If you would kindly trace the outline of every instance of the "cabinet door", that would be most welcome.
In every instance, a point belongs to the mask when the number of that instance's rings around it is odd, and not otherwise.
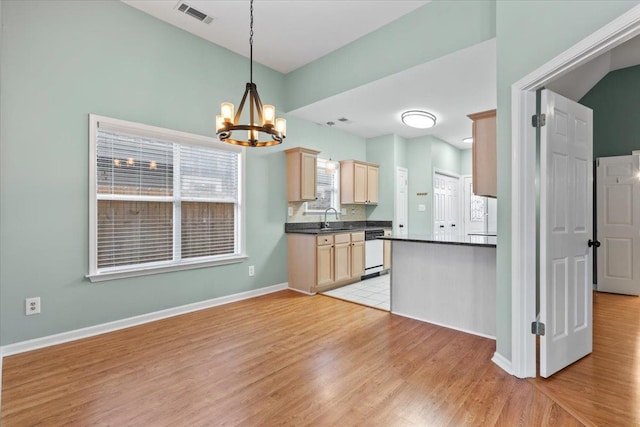
[[[379,168],[375,166],[367,166],[367,203],[372,204],[377,204],[379,200],[379,189],[378,185],[379,175]]]
[[[383,246],[383,269],[386,270],[390,268],[391,266],[391,241],[387,240],[385,240]],[[391,230],[387,229],[384,230],[384,236],[388,236],[392,234]]]
[[[331,284],[334,276],[333,272],[334,266],[333,259],[334,261],[334,250],[333,245],[325,245],[323,246],[318,246],[316,251],[317,285],[318,287]]]
[[[334,253],[334,281],[338,282],[349,279],[351,278],[351,274],[350,263],[349,264],[351,249],[350,242],[335,244]]]
[[[354,198],[353,203],[366,203],[368,199],[367,198],[367,166],[362,164],[354,163],[354,174],[353,178],[354,182]]]
[[[365,262],[365,246],[363,241],[359,241],[351,243],[351,277],[359,277],[364,274]]]
[[[496,110],[483,112],[467,116],[473,120],[472,131],[473,137],[472,158],[473,193],[478,196],[482,196],[497,197],[497,191],[496,131]]]
[[[302,152],[301,155],[301,200],[315,200],[317,191],[316,188],[316,175],[317,171],[316,164],[316,155]]]

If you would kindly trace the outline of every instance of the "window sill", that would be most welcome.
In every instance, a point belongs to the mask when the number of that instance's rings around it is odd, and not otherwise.
[[[191,262],[187,262],[179,264],[162,266],[156,266],[131,270],[123,270],[85,275],[91,282],[99,282],[148,275],[177,271],[196,269],[238,263],[242,262],[248,258],[246,255],[235,255],[227,258],[220,259],[209,261]]]

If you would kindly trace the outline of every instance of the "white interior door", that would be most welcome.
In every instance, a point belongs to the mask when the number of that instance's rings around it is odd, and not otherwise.
[[[620,156],[599,158],[597,162],[597,201],[596,205],[597,219],[597,238],[601,245],[597,250],[597,287],[599,291],[640,296],[640,156]]]
[[[463,179],[464,214],[463,214],[465,223],[464,234],[483,234],[488,232],[488,204],[487,197],[477,196],[473,193],[473,184],[472,177],[466,175]]]
[[[588,244],[592,230],[593,216],[593,172],[592,111],[588,108],[545,89],[542,93],[541,110],[546,116],[546,125],[541,128],[540,218],[540,320],[545,326],[545,334],[540,337],[540,375],[547,377],[592,352],[592,259]]]
[[[398,167],[396,171],[396,194],[395,211],[394,234],[401,235],[406,235],[408,232],[408,170],[405,168]]]
[[[450,233],[457,233],[460,227],[459,220],[459,178],[436,172],[433,178],[434,228],[434,233],[439,233],[443,232]]]

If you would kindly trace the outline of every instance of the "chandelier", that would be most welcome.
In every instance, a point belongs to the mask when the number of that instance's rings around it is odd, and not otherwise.
[[[221,114],[216,116],[216,133],[220,141],[236,145],[255,147],[262,147],[280,144],[286,136],[286,119],[275,117],[275,107],[271,105],[263,105],[259,96],[256,85],[253,80],[253,0],[250,0],[250,82],[246,84],[246,88],[238,109],[234,117],[234,104],[226,102],[221,104]],[[249,124],[239,124],[243,109],[248,97]],[[232,138],[234,131],[248,131],[246,140]],[[262,134],[266,134],[266,140],[260,140]]]

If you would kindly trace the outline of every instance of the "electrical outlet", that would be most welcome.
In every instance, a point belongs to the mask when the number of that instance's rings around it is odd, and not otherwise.
[[[347,208],[342,208],[341,211],[341,215],[347,215]]]
[[[41,313],[41,302],[40,297],[31,297],[33,298],[29,298],[25,299],[25,315],[32,315]]]
[[[288,207],[288,216],[291,217],[293,216],[293,209],[292,207]]]
[[[252,265],[248,267],[248,272],[249,276],[254,276],[255,274],[255,266]]]

